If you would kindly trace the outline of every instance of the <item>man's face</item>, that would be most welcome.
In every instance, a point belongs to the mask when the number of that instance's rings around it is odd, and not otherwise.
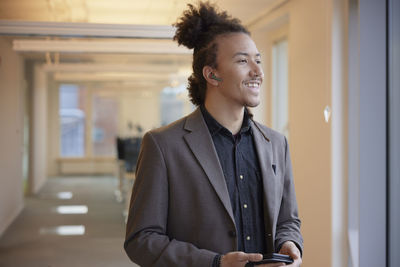
[[[260,103],[260,89],[263,79],[263,72],[261,66],[261,58],[254,42],[247,34],[241,33],[218,36],[216,41],[218,45],[217,58],[217,68],[215,72],[216,76],[222,79],[216,88],[222,98],[221,100],[226,101],[230,105],[241,107],[245,106],[254,107]]]

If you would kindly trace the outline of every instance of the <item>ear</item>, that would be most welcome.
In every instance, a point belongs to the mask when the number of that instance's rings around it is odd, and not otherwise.
[[[207,82],[207,83],[212,85],[213,86],[218,86],[218,81],[212,78],[211,77],[214,71],[215,71],[211,66],[207,66],[207,65],[203,67],[203,76]]]

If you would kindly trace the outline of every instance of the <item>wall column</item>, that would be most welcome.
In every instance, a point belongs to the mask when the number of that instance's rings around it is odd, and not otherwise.
[[[40,189],[46,180],[47,178],[47,107],[47,76],[41,65],[34,65],[34,77],[33,100],[33,114],[32,133],[33,137],[32,148],[32,157],[31,188],[31,193],[36,194]]]

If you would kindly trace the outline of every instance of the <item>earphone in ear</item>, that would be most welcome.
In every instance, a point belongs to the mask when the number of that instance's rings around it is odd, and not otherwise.
[[[211,79],[213,79],[217,81],[222,81],[222,79],[215,76],[214,73],[211,73]]]

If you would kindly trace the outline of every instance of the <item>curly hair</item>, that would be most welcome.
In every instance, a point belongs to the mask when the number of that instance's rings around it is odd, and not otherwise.
[[[219,35],[233,33],[244,33],[250,35],[249,31],[241,24],[240,20],[233,18],[224,11],[219,11],[216,6],[208,2],[200,2],[198,8],[194,7],[192,4],[188,4],[188,8],[173,26],[177,27],[173,40],[177,41],[179,45],[183,45],[190,49],[194,49],[193,54],[193,62],[192,64],[193,72],[188,79],[188,89],[191,102],[195,105],[202,105],[205,100],[207,86],[207,82],[203,76],[203,66],[217,67],[217,56],[218,46],[214,39]]]

